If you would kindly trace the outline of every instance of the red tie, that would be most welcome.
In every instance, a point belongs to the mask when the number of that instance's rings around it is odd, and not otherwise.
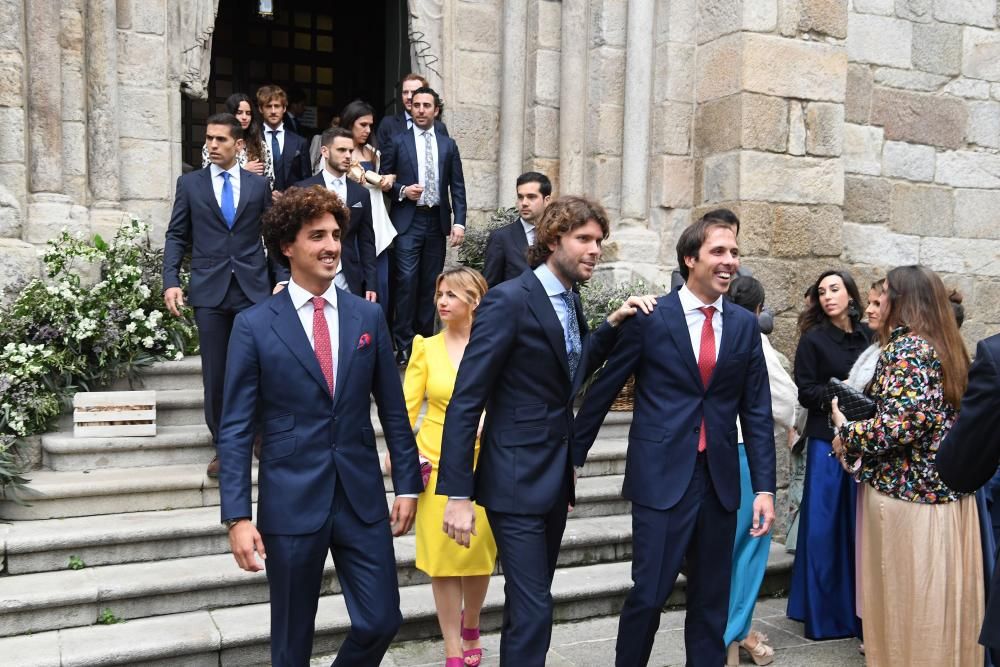
[[[311,299],[314,308],[313,321],[313,330],[314,350],[321,369],[327,382],[331,397],[334,393],[334,382],[333,361],[330,334],[324,311],[324,307],[326,302],[324,298],[318,296]]]
[[[698,365],[704,387],[707,389],[716,364],[715,334],[712,321],[715,309],[712,305],[699,308],[705,317],[702,328],[698,360]],[[704,452],[707,445],[705,420],[703,416],[699,432],[698,452]]]

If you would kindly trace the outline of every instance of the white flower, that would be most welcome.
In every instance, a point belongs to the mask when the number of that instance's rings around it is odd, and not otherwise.
[[[145,284],[140,284],[138,289],[140,296],[144,299],[149,297],[151,293],[149,287]],[[157,310],[153,312],[158,312]]]
[[[134,333],[136,330],[137,326],[135,322],[130,322],[130,323],[126,325],[125,329],[127,333]]]
[[[154,341],[152,337],[148,336],[142,340],[142,345],[148,349],[153,347],[154,343]]]
[[[146,316],[144,310],[140,308],[137,308],[130,313],[130,318],[139,321],[144,320]]]

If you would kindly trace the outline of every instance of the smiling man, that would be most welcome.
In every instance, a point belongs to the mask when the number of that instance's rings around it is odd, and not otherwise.
[[[606,212],[597,202],[569,195],[552,201],[540,220],[529,258],[535,269],[488,291],[479,307],[446,415],[436,493],[450,497],[445,509],[445,532],[466,547],[475,536],[475,513],[470,497],[487,510],[506,580],[504,619],[499,664],[520,667],[542,667],[549,644],[553,609],[550,589],[569,505],[574,502],[574,479],[570,453],[572,402],[584,379],[603,361],[615,338],[615,327],[636,310],[629,305],[643,300],[630,299],[592,334],[588,332],[579,297],[572,289],[574,284],[591,278],[610,228]],[[486,411],[477,470],[473,477],[473,455],[480,415]]]
[[[737,445],[737,419],[741,421],[754,493],[752,537],[767,534],[774,519],[775,457],[769,383],[756,316],[723,298],[740,264],[735,227],[728,220],[707,215],[685,229],[677,243],[677,259],[685,284],[678,290],[659,298],[654,313],[627,321],[599,377],[593,382],[575,421],[574,464],[582,466],[613,400],[630,376],[636,375],[636,403],[629,438],[623,496],[633,503],[633,586],[622,609],[616,651],[616,666],[647,665],[661,614],[685,557],[688,597],[685,636],[687,665],[717,667],[726,663],[724,636],[728,612],[731,563],[740,493],[740,466]]]
[[[225,406],[219,440],[221,517],[228,529],[231,549],[239,567],[250,572],[266,568],[270,596],[272,665],[284,667],[307,667],[312,649],[315,618],[327,552],[331,552],[352,626],[333,665],[378,665],[401,623],[392,536],[404,534],[413,523],[417,495],[423,488],[417,453],[381,307],[334,286],[341,249],[341,238],[350,219],[346,208],[332,192],[316,187],[291,189],[272,207],[264,221],[263,234],[269,253],[291,268],[288,288],[235,318],[225,384]],[[373,395],[392,460],[392,476],[396,499],[389,515],[371,416]],[[252,448],[254,425],[260,423],[263,437],[259,469],[256,526],[252,521]]]

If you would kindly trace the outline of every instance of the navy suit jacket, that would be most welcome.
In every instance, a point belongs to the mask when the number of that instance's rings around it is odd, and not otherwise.
[[[527,240],[521,220],[519,218],[512,223],[499,228],[490,233],[485,250],[485,261],[483,275],[491,288],[502,282],[515,278],[529,268],[526,254],[528,246]]]
[[[307,178],[313,174],[309,151],[309,144],[306,139],[285,127],[284,145],[280,159],[274,162],[275,183],[273,188],[278,191],[282,191],[291,185]],[[270,138],[269,129],[265,124],[264,129],[264,142],[270,147]]]
[[[378,143],[378,148],[384,153],[387,147],[391,144],[394,137],[398,134],[412,130],[407,127],[405,112],[401,112],[394,115],[384,117],[380,123],[376,132],[376,136]],[[434,122],[435,133],[438,135],[450,136],[444,122],[437,119]]]
[[[940,445],[936,460],[937,470],[943,482],[956,491],[971,493],[986,484],[997,471],[1000,460],[1000,333],[979,342],[974,362],[970,368],[967,389],[962,399],[958,419]],[[1000,567],[995,567],[991,581],[988,602],[980,639],[980,643],[995,649],[1000,647]]]
[[[264,177],[240,169],[240,195],[233,227],[229,230],[214,193],[210,166],[178,177],[171,218],[165,236],[163,268],[163,288],[180,287],[179,273],[184,256],[191,254],[191,277],[187,302],[194,307],[215,307],[223,301],[233,276],[250,301],[259,302],[271,295],[271,286],[278,280],[287,279],[288,270],[273,261],[269,268],[261,238],[261,217],[271,204],[270,190]]]
[[[702,417],[706,425],[708,467],[719,502],[730,512],[740,505],[740,470],[737,443],[737,416],[741,421],[754,492],[776,492],[775,456],[770,391],[758,324],[753,314],[727,300],[722,310],[723,326],[718,360],[708,386],[704,388],[677,291],[658,298],[656,307],[648,316],[640,313],[627,320],[603,370],[590,387],[575,422],[574,464],[582,465],[611,404],[630,375],[636,375],[635,406],[629,438],[623,496],[630,501],[659,510],[671,509],[683,496],[693,475]]]
[[[374,234],[369,190],[346,178],[346,205],[350,214],[350,218],[346,233],[341,236],[342,249],[341,258],[344,274],[351,292],[363,298],[365,291],[377,291],[375,238]],[[295,187],[308,187],[316,185],[327,188],[322,171],[312,177],[296,183]]]
[[[576,377],[570,379],[564,332],[550,300],[538,279],[530,269],[517,278],[488,291],[479,307],[446,414],[436,494],[469,497],[493,511],[518,514],[543,514],[565,499],[561,492],[567,482],[571,485],[570,443],[572,436],[572,402],[582,382],[606,356],[615,338],[615,330],[605,322],[589,336],[579,297],[574,295],[583,348]],[[477,468],[473,476],[473,452],[479,420],[485,406],[486,416]]]
[[[235,319],[227,360],[223,410],[218,445],[222,521],[251,515],[251,469],[255,428],[259,424],[264,439],[259,461],[257,527],[264,534],[301,535],[319,531],[331,511],[336,484],[340,484],[357,517],[370,525],[388,516],[379,455],[371,419],[371,395],[375,400],[392,459],[392,479],[396,493],[416,494],[423,490],[415,441],[410,427],[390,337],[380,306],[338,290],[339,351],[335,363],[335,390],[332,398],[313,350],[286,289],[239,314]]]
[[[396,174],[396,180],[392,190],[394,197],[390,217],[398,233],[402,234],[409,228],[416,211],[416,202],[404,197],[400,202],[399,195],[402,188],[419,182],[418,160],[415,138],[412,131],[405,131],[395,137],[382,153],[381,174]],[[458,146],[449,136],[436,133],[440,228],[443,235],[450,235],[452,221],[452,212],[454,212],[454,224],[464,226],[466,222],[466,202],[464,176]]]

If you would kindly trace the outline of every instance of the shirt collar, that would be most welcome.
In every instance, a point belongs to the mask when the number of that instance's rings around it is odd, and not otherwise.
[[[234,178],[239,179],[239,163],[237,160],[230,169],[226,170],[223,169],[215,163],[210,163],[210,168],[213,179],[216,178],[225,171],[229,173]]]
[[[547,265],[544,262],[534,269],[534,273],[541,283],[547,294],[550,297],[559,295],[567,291],[567,290]]]
[[[417,136],[421,135],[424,131],[428,132],[431,137],[435,137],[434,126],[433,122],[430,127],[426,131],[418,127],[414,121],[412,129]]]
[[[332,187],[335,180],[340,179],[344,182],[346,188],[346,174],[340,177],[338,177],[328,170],[325,165],[322,170],[323,175],[326,185],[328,189]]]
[[[296,284],[294,280],[290,279],[286,288],[292,301],[294,309],[298,310],[311,301],[315,295],[302,287]],[[337,290],[332,281],[327,290],[321,295],[334,310],[337,310]]]
[[[523,218],[518,218],[526,234],[530,233],[530,232],[535,230],[535,226],[531,223],[526,222]]]
[[[284,126],[283,120],[275,129],[266,124],[264,129],[268,132],[273,131],[280,133],[284,131]]]
[[[716,301],[710,304],[703,303],[685,284],[680,289],[678,294],[682,308],[685,313],[707,306],[713,306],[717,312],[722,312],[724,299],[721,294]]]

